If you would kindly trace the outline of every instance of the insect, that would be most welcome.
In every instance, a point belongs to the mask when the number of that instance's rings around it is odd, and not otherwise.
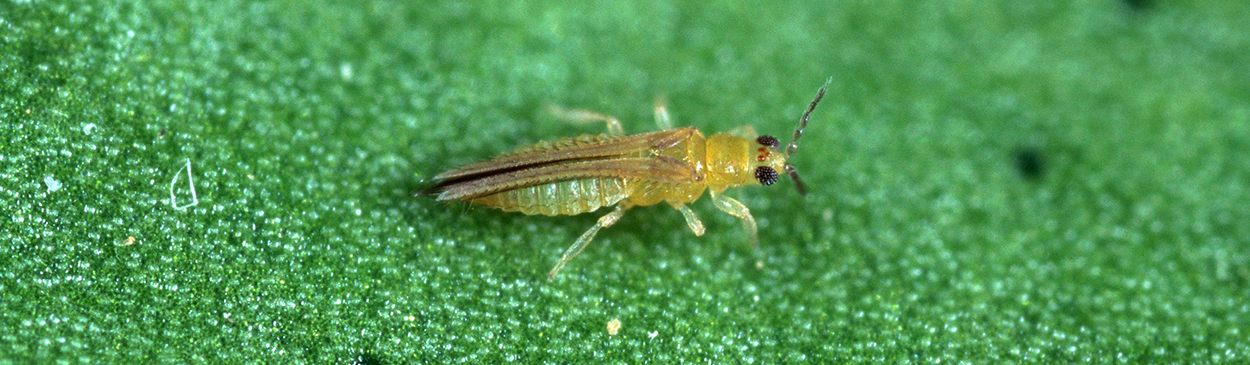
[[[587,135],[537,143],[499,155],[490,160],[444,172],[434,177],[435,183],[417,194],[434,196],[439,202],[463,201],[531,215],[572,215],[590,212],[606,206],[614,206],[613,210],[600,218],[567,249],[548,275],[552,279],[572,259],[584,250],[600,230],[616,223],[629,208],[666,203],[681,212],[693,233],[700,237],[705,231],[703,223],[687,205],[708,191],[715,208],[741,219],[753,248],[758,249],[757,225],[748,208],[737,200],[722,194],[727,188],[748,185],[770,185],[778,181],[779,171],[785,171],[795,183],[799,193],[805,195],[806,191],[794,166],[786,161],[797,149],[797,143],[812,113],[830,85],[826,82],[802,116],[790,142],[783,149],[779,139],[768,135],[757,136],[753,128],[747,124],[724,134],[712,134],[709,138],[693,127],[672,129],[667,108],[661,100],[656,102],[655,115],[660,131],[626,136],[616,118],[584,110],[567,110],[556,107],[548,108],[559,118],[576,123],[605,122],[608,130],[607,134]]]

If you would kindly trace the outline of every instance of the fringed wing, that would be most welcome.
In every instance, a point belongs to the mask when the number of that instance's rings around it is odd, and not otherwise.
[[[695,177],[695,172],[692,167],[675,158],[664,156],[656,157],[631,157],[584,160],[546,164],[535,167],[516,169],[500,173],[483,175],[477,177],[438,185],[426,191],[431,194],[437,194],[437,200],[443,201],[458,200],[466,200],[516,189],[569,180],[596,178],[623,178],[672,183],[691,182]]]
[[[498,156],[494,159],[448,171],[435,176],[435,180],[445,183],[449,182],[454,183],[458,180],[472,180],[497,174],[566,161],[587,160],[631,156],[635,156],[640,152],[667,148],[675,145],[688,138],[697,131],[693,128],[688,127],[678,129],[616,137],[596,136],[585,138],[571,138],[553,142],[545,142],[529,146]]]

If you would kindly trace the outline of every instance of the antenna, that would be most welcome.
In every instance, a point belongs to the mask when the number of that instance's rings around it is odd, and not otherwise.
[[[793,140],[786,146],[785,155],[787,159],[798,149],[797,142],[808,123],[810,115],[825,94],[832,81],[832,77],[830,77],[810,104],[808,108],[801,118],[798,126],[793,135]],[[799,178],[796,168],[787,161],[784,167],[789,176],[793,180],[800,195],[806,195],[806,190],[804,185]]]

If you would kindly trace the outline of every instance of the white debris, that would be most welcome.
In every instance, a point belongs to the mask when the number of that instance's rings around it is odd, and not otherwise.
[[[175,187],[180,171],[175,172],[175,175],[170,184],[170,203],[173,208],[181,211],[193,206],[198,205],[198,198],[193,181],[193,175],[191,166],[191,162],[188,158],[185,166],[186,174],[188,178],[188,183],[190,190],[192,199],[191,203],[184,205],[178,205],[176,196],[175,195]]]
[[[49,192],[56,192],[62,188],[63,184],[57,180],[52,176],[47,176],[44,180]]]
[[[340,71],[341,77],[345,79],[350,81],[353,76],[353,68],[351,64],[347,63],[342,63],[340,66]]]

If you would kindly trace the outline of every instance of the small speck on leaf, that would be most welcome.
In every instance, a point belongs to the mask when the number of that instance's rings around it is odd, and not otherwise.
[[[1149,0],[1121,0],[1129,9],[1136,11],[1142,11],[1147,10],[1153,5],[1153,1]]]
[[[619,319],[615,318],[608,322],[607,326],[608,334],[612,336],[616,335],[619,331],[622,325]]]
[[[352,362],[353,365],[379,365],[383,364],[383,362],[369,354],[358,354]]]
[[[1032,147],[1022,147],[1017,150],[1014,157],[1016,168],[1025,179],[1036,180],[1040,178],[1044,171],[1044,159],[1040,151]]]
[[[55,192],[61,189],[63,184],[51,176],[47,176],[44,180],[44,184],[45,183],[49,192]]]

